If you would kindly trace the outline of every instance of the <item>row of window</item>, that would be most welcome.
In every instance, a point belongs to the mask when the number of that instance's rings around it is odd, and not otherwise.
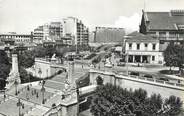
[[[140,43],[137,43],[136,45],[136,49],[139,50],[140,50]],[[152,50],[155,50],[156,48],[156,44],[152,44]],[[129,43],[129,50],[133,49],[132,48],[132,43]],[[144,43],[144,47],[147,48],[148,47],[148,43]]]
[[[31,40],[29,39],[16,39],[16,42],[29,42]]]
[[[169,37],[184,37],[184,33],[173,32],[169,32],[168,38]],[[164,37],[166,37],[167,33],[166,35],[166,32],[159,32],[159,34],[158,32],[159,36]],[[149,32],[150,35],[156,35],[156,32]]]
[[[22,36],[15,35],[17,36],[7,35],[0,35],[0,38],[30,38],[30,36],[23,36],[21,35]]]

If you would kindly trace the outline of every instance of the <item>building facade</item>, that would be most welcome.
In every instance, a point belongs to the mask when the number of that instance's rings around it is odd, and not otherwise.
[[[44,34],[43,26],[37,26],[39,27],[35,28],[33,33],[34,35],[33,41],[36,43],[39,43],[43,40]]]
[[[40,26],[35,29],[34,30],[34,41],[53,41],[58,40],[60,39],[64,41],[63,43],[69,43],[69,45],[88,45],[89,37],[89,32],[88,28],[84,25],[82,21],[74,17],[68,17],[61,20],[63,21],[60,22],[52,22],[48,24],[44,24],[43,26]],[[71,39],[68,39],[69,38]]]
[[[147,12],[143,11],[142,14],[142,18],[140,28],[140,33],[146,34],[151,36],[155,38],[158,38],[160,41],[161,46],[163,46],[163,50],[167,47],[168,43],[172,41],[177,42],[182,42],[184,39],[184,10],[172,10],[169,12]]]
[[[23,43],[23,44],[27,43],[32,42],[33,38],[33,34],[32,33],[30,34],[18,34],[14,32],[9,32],[11,33],[4,34],[0,34],[0,41],[6,41],[7,39],[11,39],[15,41],[15,44],[18,44]]]
[[[62,23],[60,22],[50,22],[49,24],[45,24],[41,26],[39,26],[35,29],[34,30],[34,40],[35,42],[50,41],[54,41],[54,40],[59,38],[63,36],[63,30]]]
[[[94,42],[97,43],[116,43],[123,42],[123,37],[125,36],[125,32],[124,28],[119,28],[103,27],[96,27],[96,29],[94,33],[95,33],[94,38]]]
[[[81,46],[84,45],[88,45],[89,39],[89,30],[84,24],[82,21],[74,17],[68,17],[64,19],[63,20],[64,24],[63,28],[64,26],[64,35],[66,36],[68,35],[72,37],[72,43],[73,45],[77,45]]]
[[[162,64],[164,63],[163,56],[163,52],[160,51],[160,47],[159,40],[148,35],[144,35],[140,33],[136,32],[133,32],[125,37],[125,52],[128,58],[127,58],[129,63],[139,63],[156,64]]]

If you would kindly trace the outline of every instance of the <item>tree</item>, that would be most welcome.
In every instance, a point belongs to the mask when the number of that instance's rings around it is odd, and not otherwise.
[[[0,91],[2,88],[3,90],[6,84],[6,79],[8,76],[10,72],[11,63],[10,65],[9,60],[9,59],[5,51],[1,50],[0,51]]]
[[[176,66],[176,58],[177,56],[176,55],[174,43],[170,43],[167,47],[165,51],[164,52],[164,59],[167,67],[168,65],[170,68],[170,74],[172,70],[171,68],[174,66]]]
[[[174,116],[178,116],[182,111],[182,104],[183,104],[180,98],[175,96],[171,96],[165,100],[164,105],[165,107],[163,108],[165,108],[163,112],[164,112],[165,115]]]
[[[45,57],[46,53],[46,49],[45,48],[41,46],[37,46],[33,51],[35,57]]]
[[[33,51],[26,50],[28,51],[25,51],[18,55],[19,57],[18,56],[19,66],[25,67],[23,68],[28,68],[34,65],[34,57],[35,59]]]
[[[162,96],[158,94],[154,94],[150,96],[152,97],[147,97],[147,93],[145,90],[141,89],[135,90],[135,91],[124,89],[118,86],[115,86],[111,84],[107,84],[105,85],[99,86],[96,88],[96,92],[93,96],[91,103],[90,109],[91,113],[95,116],[173,116],[177,115],[182,112],[181,111],[182,107],[182,103],[180,99],[176,97],[172,97],[172,96],[165,102],[163,102]],[[162,106],[167,106],[168,108],[162,111]]]
[[[164,52],[164,59],[166,63],[167,64],[165,65],[170,67],[170,74],[172,70],[171,71],[171,67],[179,67],[179,71],[182,72],[182,70],[184,62],[184,47],[183,47],[184,45],[180,45],[172,43],[170,43],[167,47],[165,51]]]

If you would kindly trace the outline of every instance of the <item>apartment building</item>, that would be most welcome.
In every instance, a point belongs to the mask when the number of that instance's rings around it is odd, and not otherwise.
[[[94,42],[99,43],[116,43],[123,42],[123,37],[125,36],[125,32],[124,28],[120,28],[104,27],[96,27],[96,29],[94,33],[95,34],[94,37]]]
[[[66,36],[68,35],[72,37],[72,41],[71,41],[73,45],[77,45],[81,46],[84,45],[88,45],[89,39],[89,30],[84,24],[82,21],[74,17],[68,17],[64,19],[63,20],[64,24],[63,28],[64,26],[64,35]]]
[[[80,46],[84,45],[88,45],[89,37],[89,32],[88,28],[84,25],[82,21],[74,17],[68,17],[61,20],[63,21],[60,22],[51,22],[47,24],[42,25],[44,26],[39,26],[35,29],[34,30],[34,40],[48,41],[52,41],[54,42],[56,40],[60,40],[60,39],[64,41],[63,43],[69,43],[71,45],[76,45]],[[71,39],[68,39],[69,38]]]

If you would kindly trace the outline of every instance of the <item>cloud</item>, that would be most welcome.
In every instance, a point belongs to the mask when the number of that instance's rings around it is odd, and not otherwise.
[[[137,13],[133,14],[133,15],[129,17],[123,16],[119,16],[119,17],[115,22],[114,26],[117,27],[121,28],[125,28],[126,33],[130,33],[134,31],[138,31],[139,29],[139,25],[141,20],[141,16]]]

